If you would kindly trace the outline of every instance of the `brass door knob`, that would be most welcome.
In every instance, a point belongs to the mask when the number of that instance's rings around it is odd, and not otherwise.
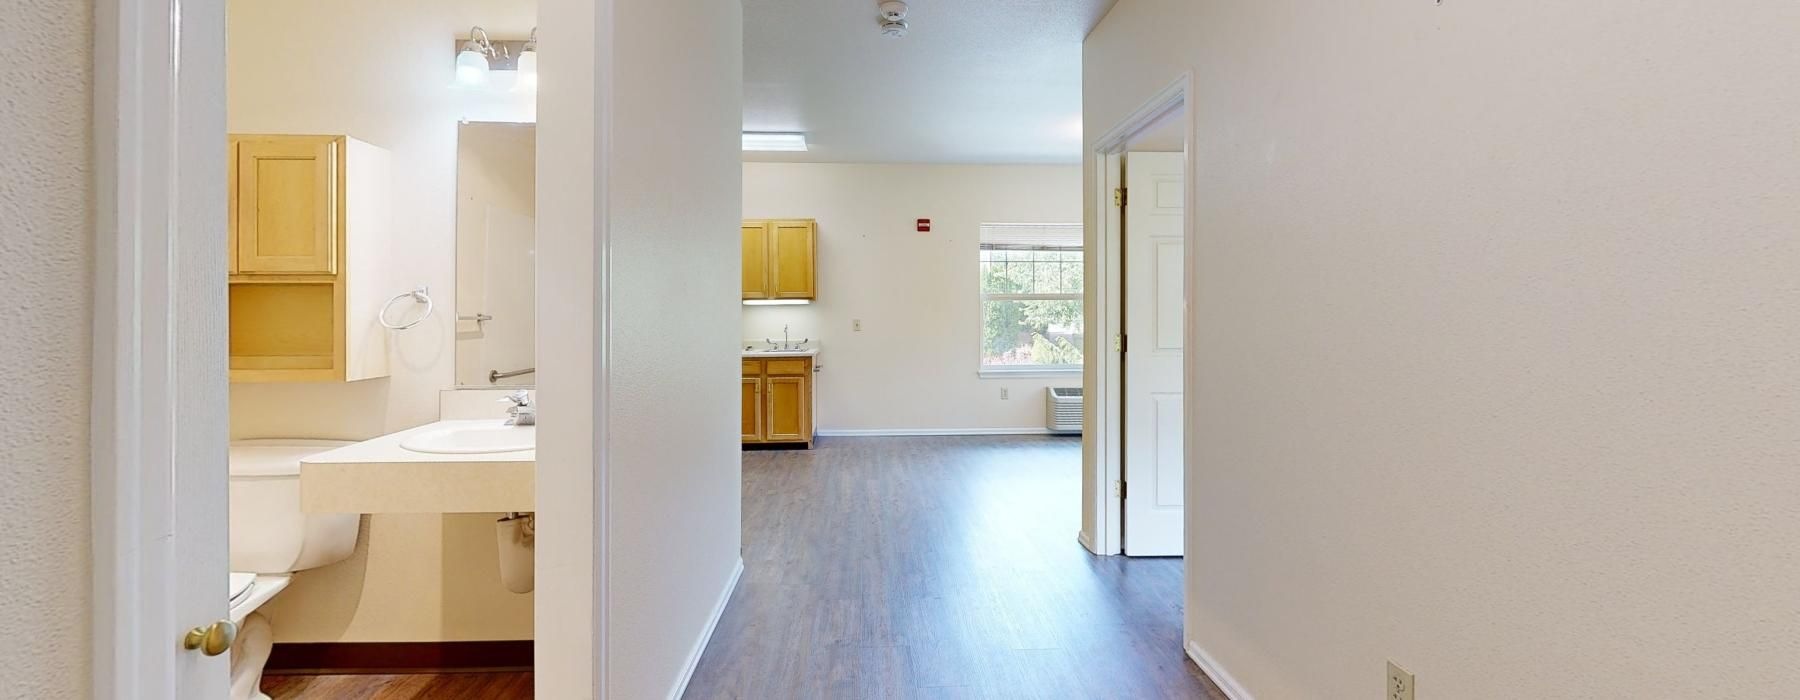
[[[187,632],[183,641],[183,647],[188,650],[199,650],[207,656],[216,656],[229,650],[235,641],[238,630],[237,625],[227,620],[219,620],[209,625],[194,628]]]

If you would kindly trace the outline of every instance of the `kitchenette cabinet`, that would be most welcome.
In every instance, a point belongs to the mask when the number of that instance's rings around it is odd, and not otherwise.
[[[746,444],[802,444],[811,449],[814,439],[814,409],[817,403],[813,388],[814,356],[806,354],[787,356],[744,358],[742,362],[741,395],[741,415],[742,441]]]
[[[744,220],[741,226],[742,254],[742,299],[759,301],[782,300],[811,300],[815,298],[816,266],[816,223],[812,220]]]

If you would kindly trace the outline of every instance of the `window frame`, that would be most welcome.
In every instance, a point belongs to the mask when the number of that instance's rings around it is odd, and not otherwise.
[[[983,288],[983,261],[980,253],[992,250],[1037,250],[1049,252],[1072,252],[1080,254],[1084,273],[1087,260],[1084,240],[1080,237],[1085,225],[1077,223],[1005,224],[983,223],[978,240],[976,265],[977,305],[976,359],[979,378],[1065,377],[1082,373],[1085,362],[1085,349],[1082,363],[1068,364],[995,365],[986,363],[985,337],[989,302],[1010,301],[1075,301],[1082,305],[1083,334],[1084,338],[1087,313],[1085,273],[1080,291],[1053,293],[988,293]],[[1001,243],[989,240],[985,234],[990,229],[1004,229],[1009,228],[1073,229],[1077,234],[1075,246],[1035,246]],[[997,248],[991,246],[1012,246],[1016,247]]]

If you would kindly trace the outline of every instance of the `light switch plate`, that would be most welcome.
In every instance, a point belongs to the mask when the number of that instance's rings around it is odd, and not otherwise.
[[[852,324],[852,330],[855,332],[862,332],[862,323],[861,319],[853,319]]]
[[[1399,667],[1390,660],[1387,664],[1388,700],[1415,700],[1415,680],[1413,674]]]

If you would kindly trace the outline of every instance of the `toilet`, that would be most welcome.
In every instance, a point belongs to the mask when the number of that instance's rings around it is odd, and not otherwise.
[[[269,619],[255,611],[287,587],[292,572],[325,566],[348,558],[355,548],[360,526],[360,514],[302,514],[300,507],[299,474],[301,458],[351,444],[339,441],[304,439],[256,439],[229,443],[230,618],[239,630],[230,655],[231,700],[269,700],[258,688],[273,645]]]

